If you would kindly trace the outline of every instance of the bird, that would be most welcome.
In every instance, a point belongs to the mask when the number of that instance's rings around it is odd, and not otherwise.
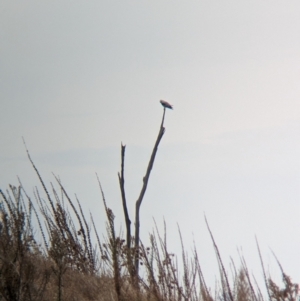
[[[161,105],[165,108],[172,109],[173,109],[173,106],[166,101],[162,100],[160,100]]]

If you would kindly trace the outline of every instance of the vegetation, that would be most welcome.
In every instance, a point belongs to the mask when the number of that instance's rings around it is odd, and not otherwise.
[[[51,183],[51,196],[36,167],[33,165],[38,175],[44,191],[45,199],[40,195],[39,189],[35,188],[34,201],[29,197],[20,183],[19,187],[10,186],[6,193],[0,192],[2,197],[0,247],[0,300],[18,301],[29,300],[82,300],[160,300],[245,301],[260,301],[265,299],[255,281],[250,275],[244,259],[242,257],[240,267],[235,269],[233,283],[229,282],[217,245],[209,228],[219,266],[221,285],[213,291],[207,287],[196,251],[189,258],[182,243],[181,257],[183,265],[180,269],[177,265],[177,257],[168,250],[166,233],[160,234],[158,230],[150,236],[149,247],[140,242],[139,248],[127,247],[126,240],[116,234],[114,223],[114,214],[107,205],[101,188],[107,219],[107,229],[106,238],[101,242],[92,218],[91,223],[97,238],[96,243],[92,241],[87,219],[84,215],[79,200],[72,200],[57,177],[57,189]],[[298,286],[291,281],[278,262],[282,275],[282,287],[274,282],[263,270],[268,294],[267,298],[271,301],[296,301]],[[136,256],[138,256],[142,276],[138,277],[137,281],[130,276]],[[38,242],[36,237],[40,232],[43,242]],[[34,229],[33,224],[37,225]]]

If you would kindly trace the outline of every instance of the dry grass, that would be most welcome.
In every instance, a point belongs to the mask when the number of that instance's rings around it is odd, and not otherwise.
[[[234,268],[233,283],[229,282],[217,245],[207,224],[215,250],[219,268],[221,285],[212,292],[207,286],[202,272],[196,249],[194,249],[192,256],[188,256],[182,243],[181,257],[182,267],[178,267],[176,255],[169,251],[166,242],[167,236],[166,231],[161,235],[158,230],[151,234],[148,248],[141,242],[138,250],[128,248],[124,239],[116,235],[114,224],[114,214],[107,205],[101,190],[107,217],[107,237],[102,243],[95,228],[98,252],[91,239],[91,232],[78,200],[74,203],[68,195],[60,181],[56,178],[58,189],[51,184],[51,195],[33,163],[43,188],[44,199],[36,188],[34,201],[28,196],[20,183],[19,187],[10,186],[6,192],[0,192],[2,199],[0,245],[0,300],[20,301],[35,300],[81,301],[90,300],[109,301],[116,300],[199,301],[260,301],[265,300],[259,288],[250,275],[244,259],[241,258],[240,268]],[[264,273],[270,301],[296,301],[299,287],[285,274],[278,260],[283,280],[281,287]],[[138,257],[143,276],[136,279],[133,271],[135,257]],[[35,237],[37,232],[42,234],[43,242],[37,242]],[[38,227],[33,229],[33,220]],[[182,237],[179,229],[179,236],[182,242]]]

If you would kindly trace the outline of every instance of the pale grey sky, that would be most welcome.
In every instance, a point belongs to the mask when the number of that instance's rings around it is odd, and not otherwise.
[[[188,249],[194,239],[198,248],[205,276],[211,281],[217,273],[217,266],[203,216],[205,212],[224,260],[229,268],[229,256],[237,258],[237,248],[242,247],[248,265],[259,279],[261,274],[254,236],[258,238],[267,266],[274,275],[278,270],[269,248],[275,252],[287,273],[296,281],[300,280],[299,250],[300,206],[300,101],[300,1],[294,1],[76,1],[1,1],[0,6],[0,99],[1,103],[0,132],[2,139],[0,149],[0,188],[4,190],[10,184],[16,184],[19,175],[29,194],[38,181],[27,159],[21,137],[24,136],[33,159],[46,181],[54,181],[51,171],[60,176],[70,195],[76,193],[87,211],[92,210],[99,228],[104,229],[104,215],[95,175],[99,174],[109,206],[114,210],[119,225],[123,220],[117,174],[120,162],[120,142],[127,144],[126,170],[126,186],[132,220],[134,205],[163,114],[159,99],[165,99],[174,105],[174,111],[168,111],[165,122],[166,132],[161,143],[141,211],[142,217],[143,240],[147,242],[147,233],[153,229],[153,216],[161,227],[164,216],[169,230],[170,247],[178,254],[177,221],[181,227],[183,236]]]

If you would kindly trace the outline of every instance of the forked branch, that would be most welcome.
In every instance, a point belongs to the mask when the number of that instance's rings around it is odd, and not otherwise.
[[[150,176],[151,171],[153,167],[155,158],[158,148],[160,142],[164,134],[165,130],[164,125],[165,111],[165,107],[164,107],[162,119],[157,138],[150,158],[145,176],[143,178],[143,184],[138,198],[136,202],[135,219],[135,232],[134,247],[135,251],[134,260],[134,273],[137,279],[139,272],[139,253],[140,231],[140,210],[141,204],[145,194]],[[129,251],[131,247],[131,221],[129,217],[127,206],[125,191],[124,169],[125,155],[125,150],[126,146],[121,143],[121,171],[118,175],[120,188],[121,192],[123,209],[125,218],[126,227],[127,235],[127,247]]]

